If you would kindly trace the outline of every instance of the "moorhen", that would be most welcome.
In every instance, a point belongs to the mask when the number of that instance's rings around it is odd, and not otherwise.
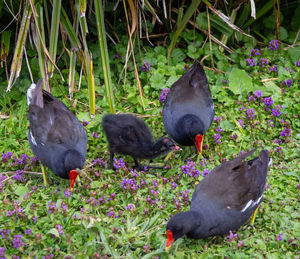
[[[172,86],[167,96],[163,109],[163,121],[166,132],[178,143],[185,146],[190,146],[195,144],[200,156],[202,152],[203,136],[210,126],[214,117],[214,105],[205,72],[203,68],[196,60],[192,67],[176,82]]]
[[[32,84],[27,92],[27,100],[29,108],[28,116],[30,125],[30,128],[28,134],[29,143],[33,152],[43,164],[49,168],[58,176],[65,179],[70,179],[71,183],[71,189],[73,189],[74,183],[78,173],[77,170],[83,167],[87,150],[87,134],[82,124],[77,119],[73,113],[67,108],[65,104],[46,91],[42,89],[42,79],[40,79],[36,85]],[[46,175],[42,167],[44,182],[45,186],[47,183]]]
[[[259,205],[261,203],[264,189],[266,183],[267,169],[271,162],[268,150],[261,150],[259,156],[249,161],[242,162],[256,150],[252,150],[230,161],[221,164],[210,172],[197,186],[193,194],[190,209],[189,211],[180,213],[173,216],[167,224],[166,230],[167,238],[166,251],[170,248],[174,241],[186,234],[188,237],[197,239],[206,237],[226,234],[231,230],[235,230],[248,221],[252,214],[252,219],[249,225],[253,225],[255,216]]]
[[[113,169],[113,163],[114,153],[118,153],[132,156],[135,162],[136,168],[139,170],[143,170],[144,167],[137,161],[137,158],[142,158],[151,159],[163,154],[166,154],[174,150],[178,150],[180,149],[173,141],[166,137],[160,138],[157,142],[153,142],[151,133],[145,122],[130,114],[122,114],[118,115],[112,114],[108,114],[103,117],[102,123],[103,129],[106,135],[109,144],[110,158],[110,168]]]

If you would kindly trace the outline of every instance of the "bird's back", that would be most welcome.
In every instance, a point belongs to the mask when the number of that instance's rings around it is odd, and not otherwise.
[[[163,120],[166,131],[177,141],[176,137],[178,133],[183,127],[178,125],[178,123],[184,116],[190,115],[199,119],[202,123],[202,135],[206,132],[210,126],[214,116],[214,106],[210,91],[209,86],[203,67],[196,61],[193,66],[176,82],[172,86],[167,96],[163,111]]]
[[[87,148],[87,138],[86,131],[76,117],[62,102],[46,91],[42,90],[41,81],[39,81],[34,89],[32,85],[28,91],[27,98],[30,94],[29,110],[28,117],[30,124],[30,129],[28,135],[29,140],[32,150],[38,157],[43,164],[44,164],[57,174],[63,174],[64,169],[63,160],[64,154],[69,150],[77,150],[83,158],[80,164],[83,166]]]

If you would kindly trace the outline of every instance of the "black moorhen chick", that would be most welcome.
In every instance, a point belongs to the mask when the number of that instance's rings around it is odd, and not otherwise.
[[[176,82],[172,86],[167,96],[163,110],[163,121],[165,129],[170,136],[178,143],[185,146],[190,146],[195,144],[200,156],[202,152],[203,136],[210,126],[214,117],[214,105],[205,72],[203,68],[196,60],[192,67]]]
[[[166,154],[173,150],[178,150],[179,148],[173,141],[166,137],[160,138],[157,142],[153,142],[151,133],[145,122],[130,114],[123,114],[117,115],[113,114],[109,114],[104,116],[102,121],[103,129],[106,135],[107,139],[109,143],[110,159],[110,168],[113,169],[113,161],[114,153],[118,153],[133,156],[136,166],[138,170],[143,170],[143,166],[137,161],[137,158],[142,158],[151,159],[163,154]]]
[[[167,231],[166,229],[167,238],[166,251],[170,248],[174,241],[186,234],[188,237],[197,239],[211,236],[227,234],[231,230],[235,230],[248,221],[251,215],[253,215],[250,225],[253,225],[255,217],[259,204],[261,203],[264,189],[266,183],[267,169],[270,164],[269,153],[267,150],[260,151],[259,156],[249,161],[242,162],[256,150],[253,150],[230,161],[221,164],[213,170],[197,185],[192,197],[191,205],[189,211],[180,213],[173,216],[167,224]]]
[[[73,189],[74,183],[77,176],[77,169],[81,169],[84,164],[87,148],[87,135],[83,126],[66,106],[66,105],[52,95],[48,92],[42,89],[42,79],[40,79],[36,85],[32,84],[27,92],[27,100],[29,108],[28,119],[29,117],[30,127],[28,137],[31,148],[34,154],[38,157],[42,164],[46,165],[49,168],[58,176],[65,179],[70,179],[71,183],[71,189]],[[45,173],[43,168],[44,185],[46,185],[47,181]]]

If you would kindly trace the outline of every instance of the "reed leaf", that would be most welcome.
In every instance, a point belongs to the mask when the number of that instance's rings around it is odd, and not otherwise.
[[[105,30],[104,18],[104,14],[102,6],[102,0],[94,0],[97,28],[98,38],[100,49],[102,66],[104,77],[104,81],[106,92],[107,99],[110,109],[110,113],[115,113],[113,89],[110,70],[109,60],[109,56],[106,39]]]
[[[61,10],[61,0],[53,0],[53,5],[51,23],[50,37],[49,39],[50,43],[49,44],[49,53],[53,62],[55,63],[56,59],[57,47],[58,38],[59,30],[59,25]],[[50,77],[52,76],[54,69],[54,64],[49,62],[48,65],[48,71],[50,75]]]
[[[191,17],[192,17],[198,6],[201,2],[201,0],[194,0],[190,5],[188,8],[179,24],[178,22],[177,28],[172,38],[171,37],[171,42],[169,47],[168,50],[168,55],[167,57],[169,63],[170,57],[174,49],[178,38],[181,32],[183,31]]]
[[[8,85],[6,91],[10,91],[12,86],[13,80],[14,79],[18,79],[21,68],[24,50],[28,31],[30,18],[31,18],[32,10],[31,12],[30,6],[28,2],[26,2],[23,15],[21,22],[20,29],[18,34],[18,38],[17,40],[11,67],[9,80],[8,81]]]
[[[0,52],[1,58],[1,67],[3,67],[3,62],[5,65],[5,70],[7,78],[8,79],[7,63],[7,59],[9,52],[10,46],[11,32],[9,31],[3,31],[1,37],[1,54]]]

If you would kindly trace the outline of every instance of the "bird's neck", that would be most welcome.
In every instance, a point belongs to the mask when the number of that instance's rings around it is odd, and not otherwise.
[[[180,220],[183,224],[184,228],[183,226],[182,230],[176,238],[176,239],[182,236],[187,235],[191,237],[195,235],[194,233],[201,225],[202,220],[202,216],[199,212],[190,210],[185,212],[183,212],[176,215],[180,218],[176,220]]]
[[[179,120],[177,125],[176,128],[180,129],[185,132],[185,134],[189,136],[189,138],[193,141],[195,141],[195,136],[198,134],[203,134],[203,132],[204,126],[202,121],[195,115],[191,114],[188,114],[184,116]]]
[[[67,172],[68,172],[73,169],[80,168],[82,168],[84,163],[84,157],[76,150],[72,149],[66,151],[64,157],[64,165]]]

